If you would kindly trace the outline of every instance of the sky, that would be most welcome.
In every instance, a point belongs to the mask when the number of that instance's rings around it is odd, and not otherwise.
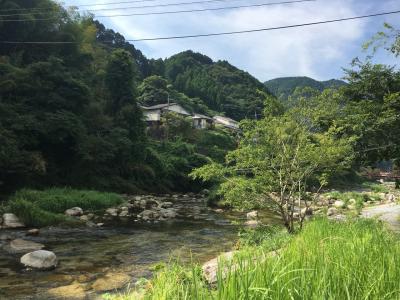
[[[383,23],[387,22],[400,29],[400,14],[367,19],[273,31],[224,36],[157,41],[145,41],[132,43],[148,58],[165,58],[188,49],[205,54],[215,60],[226,60],[235,66],[248,72],[263,82],[276,77],[297,76],[307,76],[320,80],[344,77],[343,68],[348,68],[355,57],[364,58],[368,53],[362,50],[362,44],[367,41],[377,32],[383,29]],[[218,32],[234,31],[281,26],[356,16],[395,10],[400,10],[400,0],[317,0],[307,2],[215,11],[175,14],[119,17],[101,17],[97,19],[109,28],[121,33],[127,39],[135,39]],[[129,3],[85,8],[121,8],[120,10],[95,12],[97,16],[126,13],[164,11],[256,4],[275,2],[280,2],[284,0],[228,0],[218,3],[214,3],[139,9],[129,9],[125,7],[171,3],[190,2],[195,0],[150,0],[140,3]],[[382,49],[374,56],[374,62],[395,65],[397,59]],[[64,0],[65,5],[97,4],[115,2],[121,0]]]

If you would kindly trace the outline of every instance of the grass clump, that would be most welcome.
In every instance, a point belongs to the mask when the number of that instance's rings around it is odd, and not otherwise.
[[[387,193],[390,191],[389,187],[382,184],[371,182],[365,182],[361,185],[365,188],[366,188],[370,189],[372,192],[379,193]]]
[[[8,200],[8,206],[13,213],[23,220],[26,225],[31,226],[39,226],[39,227],[64,223],[77,223],[72,220],[64,215],[65,210],[74,207],[79,207],[85,210],[93,211],[93,212],[105,209],[122,203],[122,197],[117,194],[111,193],[106,193],[88,190],[77,190],[69,188],[52,188],[41,191],[37,190],[23,189],[17,192]]]
[[[220,266],[220,271],[227,267],[230,271],[224,275],[220,272],[216,289],[210,288],[201,277],[199,266],[195,266],[190,269],[185,269],[179,266],[172,266],[158,273],[145,290],[140,299],[162,300],[173,299],[216,299],[220,300],[253,299],[353,299],[400,299],[400,243],[397,237],[386,229],[382,224],[374,220],[354,220],[340,223],[323,219],[318,219],[307,224],[302,232],[293,237],[281,250],[277,256],[267,256],[262,245],[245,248],[230,264]],[[114,298],[123,300],[140,298],[132,298],[130,294],[124,294]]]

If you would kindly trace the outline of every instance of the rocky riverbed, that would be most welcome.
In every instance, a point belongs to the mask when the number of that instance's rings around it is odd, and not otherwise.
[[[91,299],[101,299],[101,294],[107,291],[113,292],[135,282],[141,278],[151,276],[154,265],[162,261],[167,262],[171,259],[177,259],[182,262],[196,261],[204,262],[224,251],[231,250],[237,238],[238,222],[244,222],[247,214],[225,212],[208,208],[203,197],[196,195],[180,195],[144,196],[126,196],[126,202],[97,216],[90,216],[85,212],[80,213],[75,217],[87,222],[87,226],[72,228],[42,228],[39,233],[28,232],[28,228],[4,229],[0,230],[0,299]],[[6,250],[15,239],[14,245],[36,247],[54,252],[57,256],[57,268],[45,271],[29,270],[20,263],[21,253],[13,253]],[[22,245],[20,240],[32,242],[39,245],[29,243]],[[262,215],[259,217],[269,219],[269,215]]]

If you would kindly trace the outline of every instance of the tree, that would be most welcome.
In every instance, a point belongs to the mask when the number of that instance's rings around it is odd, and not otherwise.
[[[318,132],[310,130],[309,119],[305,118],[296,119],[289,113],[274,116],[265,111],[266,117],[259,121],[248,121],[242,124],[243,137],[237,150],[232,151],[227,154],[225,164],[212,163],[192,171],[192,177],[204,180],[220,180],[219,193],[224,196],[225,202],[237,208],[248,209],[258,207],[264,207],[268,208],[280,216],[289,232],[295,232],[296,222],[301,229],[307,211],[312,203],[309,192],[312,191],[317,192],[327,184],[332,175],[349,167],[352,159],[352,147],[348,138],[338,138],[332,131]],[[298,218],[296,216],[296,210],[303,208]]]
[[[112,115],[114,115],[120,111],[124,105],[135,103],[135,93],[134,82],[135,72],[131,56],[127,51],[120,49],[113,51],[109,60],[106,70],[105,82],[109,92],[108,107],[108,112]]]

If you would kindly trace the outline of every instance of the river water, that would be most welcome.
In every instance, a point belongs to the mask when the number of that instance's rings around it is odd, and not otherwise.
[[[155,224],[140,224],[132,222],[114,221],[101,228],[77,228],[73,229],[51,228],[41,229],[39,237],[25,237],[25,231],[3,230],[0,233],[4,236],[27,239],[44,244],[46,249],[55,252],[60,262],[57,268],[51,271],[27,271],[19,264],[19,256],[7,254],[4,250],[0,250],[0,299],[54,299],[46,293],[49,289],[79,282],[87,286],[87,299],[101,299],[101,293],[95,293],[90,287],[91,282],[107,273],[123,273],[129,275],[132,283],[143,277],[150,278],[152,274],[151,267],[162,261],[178,260],[182,263],[197,262],[202,263],[214,257],[222,252],[231,250],[237,239],[238,225],[233,225],[242,220],[245,214],[223,213],[216,213],[201,203],[201,209],[196,216],[185,217],[166,222]]]

